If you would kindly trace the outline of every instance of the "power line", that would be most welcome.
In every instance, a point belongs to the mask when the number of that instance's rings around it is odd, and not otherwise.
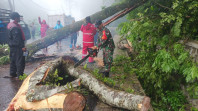
[[[37,3],[31,0],[30,1],[32,2],[37,6],[47,11],[60,11],[58,10],[50,10],[45,8],[41,6]]]

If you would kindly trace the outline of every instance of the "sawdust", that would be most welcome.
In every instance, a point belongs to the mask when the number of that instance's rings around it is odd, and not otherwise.
[[[47,108],[45,109],[54,108],[63,108],[63,104],[64,100],[67,95],[68,94],[56,94],[46,99],[39,101],[31,102],[27,102],[26,97],[26,93],[28,89],[29,83],[30,78],[31,78],[35,71],[27,77],[24,81],[19,90],[15,96],[12,100],[8,107],[6,111],[10,111],[14,108],[15,111],[21,108],[25,110],[34,110],[43,109]]]
[[[96,61],[96,62],[99,67],[103,67],[104,66],[103,59],[101,58],[96,57],[95,59],[94,57],[94,61]]]

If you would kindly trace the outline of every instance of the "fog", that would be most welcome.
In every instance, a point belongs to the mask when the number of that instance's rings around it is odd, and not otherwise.
[[[36,20],[39,16],[43,18],[41,19],[46,19],[47,21],[47,15],[53,15],[64,14],[73,16],[76,20],[80,20],[92,14],[101,10],[102,10],[101,6],[105,6],[107,7],[111,5],[114,1],[115,0],[14,0],[15,11],[19,12],[24,18],[24,21],[29,22],[33,20]],[[8,2],[8,0],[0,0],[0,7],[6,9],[10,9]]]

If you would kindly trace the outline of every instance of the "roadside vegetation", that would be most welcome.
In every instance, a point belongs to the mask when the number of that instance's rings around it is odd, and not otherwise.
[[[192,0],[171,0],[167,1],[163,0],[149,0],[147,3],[131,12],[127,17],[127,22],[120,24],[119,30],[121,35],[129,40],[132,44],[133,48],[136,53],[131,56],[131,61],[130,66],[123,66],[127,68],[130,68],[130,72],[134,73],[138,76],[141,83],[147,95],[152,98],[152,105],[155,111],[183,111],[188,110],[197,111],[196,109],[191,107],[187,101],[186,97],[183,93],[181,86],[185,86],[191,98],[198,98],[198,86],[197,82],[198,76],[198,70],[197,63],[193,62],[189,54],[185,49],[184,43],[189,40],[197,40],[198,36],[198,1]],[[120,2],[125,2],[125,0],[117,0]],[[181,42],[182,39],[185,42]]]
[[[0,65],[6,64],[9,63],[9,50],[10,50],[8,45],[7,44],[5,45],[0,45],[0,52],[1,50],[0,55]]]

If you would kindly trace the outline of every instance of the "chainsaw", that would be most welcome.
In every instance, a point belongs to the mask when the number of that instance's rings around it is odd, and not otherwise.
[[[78,67],[81,63],[82,63],[89,57],[96,57],[98,53],[98,49],[96,49],[88,48],[88,55],[86,56],[74,65],[74,68]]]

